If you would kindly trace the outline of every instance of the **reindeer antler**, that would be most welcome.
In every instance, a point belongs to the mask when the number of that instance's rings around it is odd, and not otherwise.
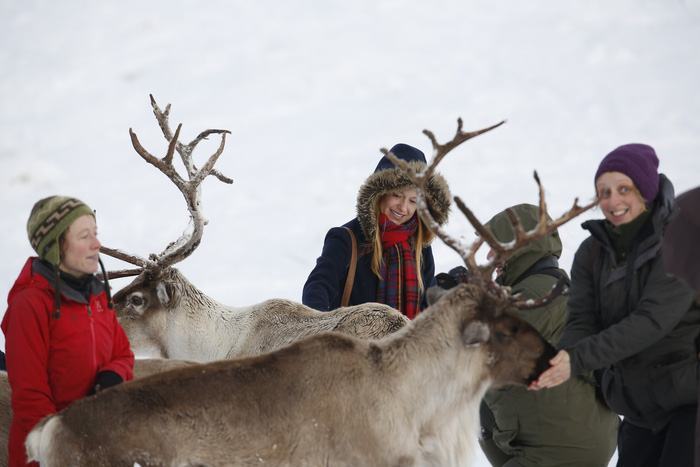
[[[538,300],[522,300],[517,296],[511,296],[509,291],[495,283],[492,279],[493,272],[497,265],[502,264],[518,250],[532,241],[549,235],[559,227],[597,204],[595,200],[584,206],[579,206],[577,197],[571,209],[555,220],[549,221],[543,187],[536,171],[534,175],[539,191],[539,221],[532,230],[526,232],[518,218],[512,210],[508,208],[507,213],[516,235],[512,242],[505,243],[498,241],[489,229],[481,223],[473,213],[458,196],[453,197],[457,206],[477,232],[478,238],[468,247],[457,239],[451,236],[435,221],[430,212],[426,196],[428,180],[437,166],[450,151],[467,140],[487,132],[505,123],[505,120],[486,128],[471,132],[463,132],[462,121],[459,117],[457,130],[453,139],[443,144],[439,144],[433,133],[427,129],[422,132],[430,139],[433,147],[433,156],[430,162],[424,169],[417,172],[406,163],[385,149],[381,151],[415,183],[418,195],[417,209],[422,219],[435,234],[448,246],[458,253],[463,260],[469,272],[469,281],[477,284],[488,293],[500,298],[507,297],[517,308],[532,308],[543,305],[562,293],[567,284],[560,280],[550,293]],[[488,244],[493,252],[485,265],[481,266],[476,263],[476,253],[483,243]]]
[[[231,131],[218,129],[209,129],[202,132],[188,144],[184,145],[178,141],[182,125],[178,125],[174,135],[169,126],[170,103],[166,105],[165,112],[160,109],[153,96],[149,95],[154,114],[168,144],[167,152],[162,159],[154,156],[144,148],[131,128],[129,132],[132,144],[136,152],[147,162],[157,168],[173,182],[185,198],[193,227],[191,232],[185,232],[175,241],[171,243],[159,254],[152,254],[146,259],[117,250],[102,246],[100,252],[140,267],[136,269],[109,272],[108,276],[112,278],[138,274],[144,270],[153,271],[163,269],[184,259],[194,251],[201,241],[204,227],[207,222],[200,209],[201,201],[200,183],[208,176],[212,175],[224,183],[230,184],[234,181],[215,170],[214,166],[224,149],[227,135]],[[221,134],[221,141],[219,147],[204,164],[201,169],[197,169],[192,160],[192,153],[199,142],[213,134]],[[180,156],[187,172],[187,179],[181,177],[173,165],[173,157],[176,150]]]
[[[505,120],[485,128],[469,132],[464,132],[462,118],[457,119],[457,130],[454,137],[446,143],[440,145],[432,132],[426,129],[422,132],[430,139],[433,149],[433,155],[428,165],[422,170],[416,171],[404,161],[398,158],[384,147],[380,150],[416,184],[418,194],[417,209],[421,217],[435,235],[439,237],[442,241],[464,259],[468,270],[472,273],[478,269],[473,254],[480,244],[481,240],[477,240],[478,244],[468,247],[458,240],[449,235],[433,217],[429,209],[428,202],[425,195],[428,181],[438,165],[448,153],[459,145],[468,140],[492,130],[504,124]],[[469,211],[468,218],[476,218]],[[461,203],[458,197],[454,197],[456,203]]]

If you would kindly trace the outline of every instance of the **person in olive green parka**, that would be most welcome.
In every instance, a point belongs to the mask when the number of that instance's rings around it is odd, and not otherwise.
[[[619,417],[597,400],[592,380],[579,377],[551,390],[535,392],[522,387],[509,386],[487,392],[482,405],[482,435],[480,446],[493,466],[520,466],[607,466],[615,450]],[[562,243],[557,232],[532,242],[519,251],[498,269],[498,282],[511,287],[514,294],[519,293],[524,298],[538,299],[548,294],[560,278],[568,281],[566,273],[558,267],[557,259],[561,255]],[[566,319],[566,297],[560,296],[547,305],[529,310],[517,310],[517,315],[531,324],[553,345],[560,340]],[[504,210],[486,224],[500,242],[508,242],[514,239],[512,224]],[[527,231],[537,224],[539,210],[535,205],[521,204],[511,207]]]

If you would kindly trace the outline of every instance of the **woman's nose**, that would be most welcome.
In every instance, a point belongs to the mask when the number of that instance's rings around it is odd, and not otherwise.
[[[618,202],[621,198],[619,194],[613,191],[610,195],[610,197],[609,202],[614,205],[614,204]]]

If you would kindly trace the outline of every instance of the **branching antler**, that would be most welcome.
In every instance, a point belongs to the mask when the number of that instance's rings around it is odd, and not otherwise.
[[[169,125],[169,116],[171,104],[167,104],[165,111],[161,111],[153,96],[149,95],[154,114],[166,140],[170,143],[175,140],[175,148],[180,156],[191,180],[197,170],[192,161],[191,155],[198,143],[212,134],[222,133],[222,142],[218,151],[219,156],[223,150],[224,140],[223,134],[231,134],[228,130],[209,129],[202,132],[193,140],[185,146],[179,142],[177,136],[177,129],[175,139]],[[214,176],[224,183],[230,184],[234,181],[212,168],[206,173]],[[173,157],[171,152],[170,158]]]
[[[438,143],[436,138],[432,132],[426,129],[422,132],[430,139],[433,149],[433,155],[430,162],[425,169],[417,172],[404,161],[398,158],[386,149],[380,150],[416,184],[418,195],[417,209],[422,219],[436,236],[463,258],[469,270],[474,271],[478,269],[472,252],[477,250],[482,240],[477,240],[474,245],[468,247],[448,234],[433,217],[429,209],[429,200],[426,199],[427,185],[437,166],[450,151],[466,141],[503,125],[506,121],[504,120],[496,124],[476,131],[464,132],[462,119],[458,118],[457,130],[453,139],[443,144]],[[455,198],[456,203],[459,198]]]
[[[435,234],[448,246],[457,252],[464,261],[468,271],[469,282],[476,283],[495,298],[506,298],[519,308],[534,308],[547,303],[566,289],[566,282],[560,281],[548,295],[538,300],[522,300],[517,296],[511,296],[509,290],[496,284],[491,278],[497,265],[502,264],[517,251],[529,243],[552,233],[562,225],[594,206],[595,201],[583,206],[579,206],[577,197],[571,209],[558,218],[550,221],[548,216],[543,187],[536,171],[534,175],[539,191],[539,221],[532,230],[526,231],[515,213],[508,208],[507,213],[515,233],[514,241],[506,243],[500,242],[487,227],[483,225],[473,213],[459,197],[453,197],[457,206],[477,232],[478,238],[468,247],[447,233],[434,219],[429,209],[429,201],[426,196],[429,179],[442,159],[453,149],[465,141],[489,131],[505,123],[505,120],[484,129],[471,132],[463,132],[460,118],[455,136],[449,141],[443,144],[438,143],[433,133],[427,129],[422,132],[430,139],[433,147],[433,156],[428,166],[418,172],[411,168],[407,163],[385,149],[381,151],[415,183],[418,192],[417,210],[422,219]],[[487,264],[479,266],[476,260],[476,252],[485,242],[492,250]]]
[[[129,131],[132,144],[136,152],[147,162],[157,168],[173,182],[185,198],[192,222],[192,231],[183,233],[180,238],[168,245],[160,254],[151,254],[148,260],[110,248],[102,247],[100,252],[138,266],[138,269],[109,272],[108,277],[123,277],[137,274],[144,270],[153,271],[163,269],[184,259],[196,249],[200,242],[207,222],[201,211],[200,184],[207,176],[212,175],[224,183],[230,184],[234,181],[215,170],[214,166],[224,149],[228,130],[210,129],[203,131],[187,145],[180,144],[179,139],[182,124],[178,125],[174,135],[169,126],[170,103],[163,112],[158,106],[151,94],[150,99],[154,114],[168,144],[167,152],[163,158],[155,157],[143,147],[131,127]],[[197,169],[192,160],[192,154],[198,143],[212,134],[221,134],[221,141],[219,147],[204,164],[201,169]],[[179,154],[187,172],[187,179],[181,177],[173,165],[173,158],[176,150]]]

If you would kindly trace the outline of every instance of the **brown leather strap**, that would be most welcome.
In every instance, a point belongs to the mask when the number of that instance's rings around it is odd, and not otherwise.
[[[350,237],[352,250],[351,253],[351,259],[349,265],[346,281],[340,306],[345,307],[349,305],[350,296],[353,286],[357,260],[357,242],[352,230],[347,227],[342,227],[346,229]]]

